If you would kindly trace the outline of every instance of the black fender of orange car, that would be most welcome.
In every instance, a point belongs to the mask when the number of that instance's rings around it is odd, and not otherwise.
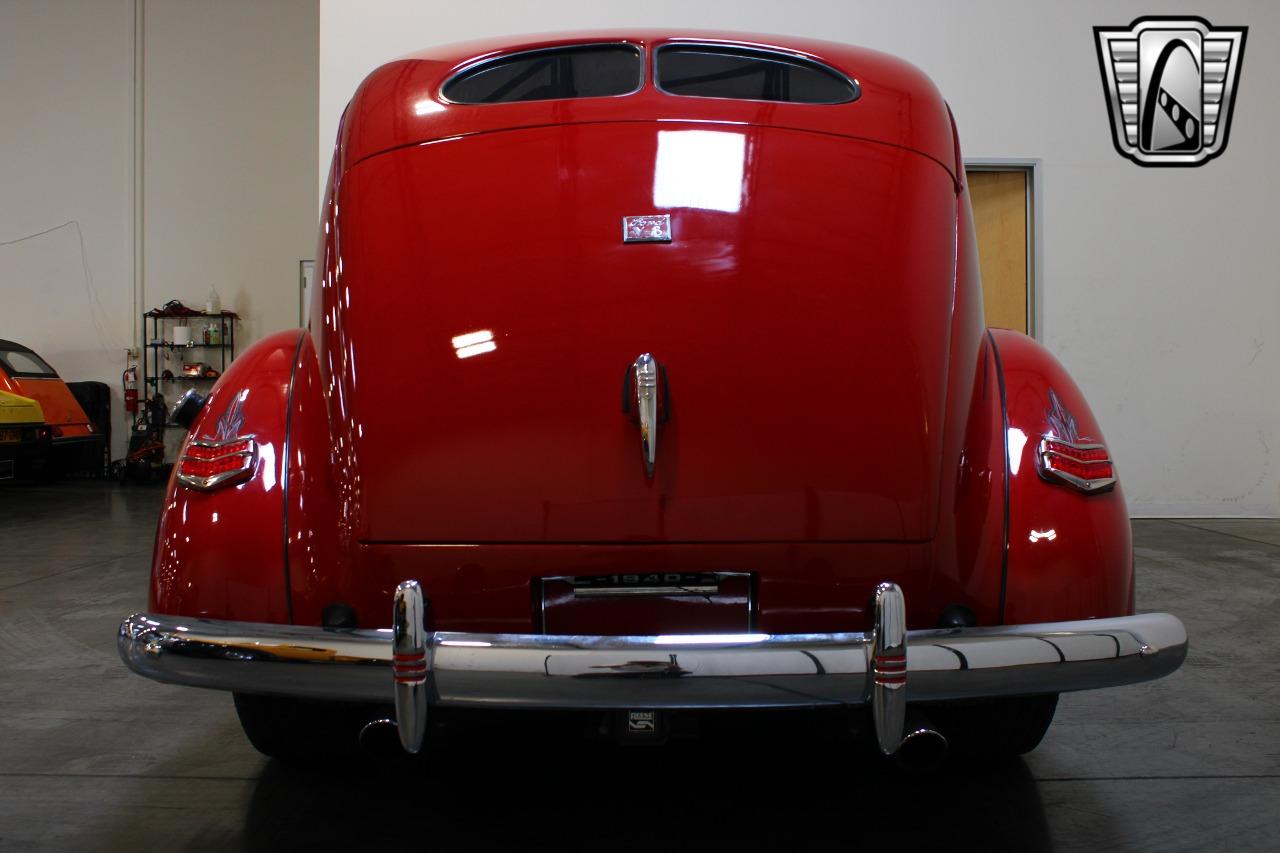
[[[1084,445],[1107,445],[1099,425],[1078,386],[1055,357],[1031,337],[1007,330],[991,330],[989,334],[999,366],[1005,419],[1007,509],[1005,566],[1002,596],[1003,622],[1016,624],[1129,615],[1134,612],[1134,583],[1131,529],[1120,482],[1095,492],[1083,491],[1046,473],[1041,443],[1049,436]]]

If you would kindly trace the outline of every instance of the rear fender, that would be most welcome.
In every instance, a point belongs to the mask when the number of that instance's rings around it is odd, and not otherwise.
[[[1062,437],[1064,421],[1082,441],[1105,443],[1103,434],[1080,390],[1061,365],[1046,349],[1024,334],[1005,330],[989,331],[999,366],[1006,421],[1008,508],[1006,567],[1002,594],[1004,623],[1018,624],[1130,615],[1134,610],[1131,529],[1120,483],[1110,491],[1088,495],[1041,476],[1037,458],[1041,437],[1052,432]]]
[[[294,366],[303,332],[295,329],[266,337],[242,353],[218,380],[178,454],[180,458],[193,438],[221,439],[251,435],[258,446],[258,461],[251,477],[246,481],[209,492],[196,491],[176,483],[176,473],[170,478],[155,545],[149,607],[156,613],[206,618],[279,623],[290,623],[285,561],[283,460],[287,454],[287,416]]]
[[[298,348],[290,413],[287,510],[287,553],[291,608],[296,625],[321,625],[326,607],[340,604],[349,607],[362,627],[382,627],[390,617],[391,590],[378,598],[382,608],[371,607],[355,593],[362,587],[352,573],[352,556],[355,542],[346,508],[358,501],[358,479],[351,441],[340,432],[335,436],[313,334],[304,334]]]
[[[993,350],[985,330],[977,249],[967,188],[957,196],[957,262],[950,349],[950,371],[938,525],[934,543],[934,568],[929,597],[909,599],[909,622],[912,628],[935,627],[948,608],[962,604],[973,612],[979,626],[1000,624],[999,591],[1002,579],[1004,516],[1002,415]]]

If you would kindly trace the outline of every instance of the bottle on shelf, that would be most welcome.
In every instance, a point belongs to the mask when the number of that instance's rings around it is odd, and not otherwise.
[[[221,304],[220,297],[215,287],[211,287],[205,306],[205,313],[210,315],[221,313]]]

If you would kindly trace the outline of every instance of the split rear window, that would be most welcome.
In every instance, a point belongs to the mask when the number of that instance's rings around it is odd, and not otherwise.
[[[855,100],[860,94],[857,84],[835,70],[814,61],[778,52],[711,45],[669,45],[658,50],[655,66],[655,75],[659,89],[674,95],[816,104],[836,104]]]
[[[654,64],[656,87],[668,95],[812,104],[835,104],[853,101],[860,96],[859,84],[845,75],[817,61],[778,51],[708,44],[681,43],[658,47]],[[633,45],[622,43],[576,45],[520,52],[480,62],[452,77],[441,90],[445,99],[459,104],[489,104],[581,98],[621,96],[640,91],[644,77],[643,51]]]
[[[442,93],[445,98],[456,103],[481,104],[626,95],[639,90],[643,77],[643,59],[637,47],[624,44],[574,46],[519,53],[484,62],[459,74],[445,84]]]

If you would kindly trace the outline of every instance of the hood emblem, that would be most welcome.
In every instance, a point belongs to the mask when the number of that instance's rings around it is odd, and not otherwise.
[[[658,431],[659,425],[669,419],[669,395],[667,384],[666,370],[648,352],[640,355],[628,369],[624,380],[622,410],[639,426],[642,455],[648,477],[653,477],[656,460]]]

